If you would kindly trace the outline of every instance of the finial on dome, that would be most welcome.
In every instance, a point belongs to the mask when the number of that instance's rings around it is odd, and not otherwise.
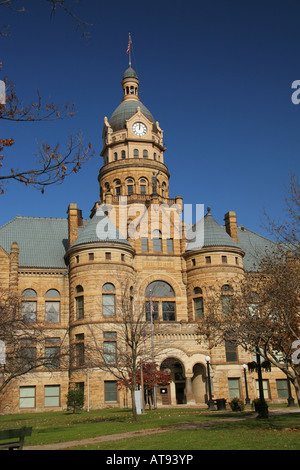
[[[207,214],[210,214],[211,210],[211,208],[209,205],[207,208]]]

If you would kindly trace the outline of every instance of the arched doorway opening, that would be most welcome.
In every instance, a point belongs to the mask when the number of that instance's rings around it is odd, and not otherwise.
[[[192,389],[195,401],[195,403],[199,404],[203,404],[207,402],[207,378],[206,369],[204,365],[200,363],[196,363],[193,368]]]
[[[162,371],[167,369],[170,371],[171,379],[172,381],[168,387],[163,390],[160,390],[160,394],[165,396],[161,397],[162,404],[185,404],[186,400],[185,387],[186,383],[184,367],[180,360],[176,358],[171,357],[164,360],[161,365],[160,368]]]

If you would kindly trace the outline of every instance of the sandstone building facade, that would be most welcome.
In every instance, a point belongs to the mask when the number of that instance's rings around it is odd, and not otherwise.
[[[13,380],[4,390],[1,397],[1,413],[8,413],[65,409],[67,389],[74,382],[82,385],[90,410],[112,405],[123,407],[130,405],[128,393],[118,390],[115,377],[96,368],[88,369],[84,357],[90,325],[100,324],[104,335],[98,340],[107,344],[108,354],[113,354],[115,343],[118,339],[113,333],[113,323],[122,292],[122,281],[131,283],[140,302],[149,302],[149,291],[152,295],[154,327],[154,349],[160,352],[155,359],[161,369],[168,368],[171,372],[172,382],[166,387],[160,387],[157,391],[158,406],[187,404],[205,406],[208,399],[207,356],[209,356],[213,398],[246,397],[243,365],[253,360],[250,353],[224,345],[213,348],[206,342],[198,343],[197,325],[206,313],[206,295],[213,286],[225,291],[231,288],[233,282],[255,268],[257,253],[262,253],[272,242],[237,224],[235,211],[228,211],[224,217],[225,225],[221,225],[214,219],[209,207],[201,222],[200,238],[189,236],[194,229],[179,223],[184,202],[182,196],[170,197],[169,186],[169,170],[165,163],[163,131],[148,109],[141,102],[138,95],[139,79],[130,65],[122,77],[123,99],[109,119],[104,118],[102,164],[98,178],[100,190],[99,200],[94,205],[89,219],[84,219],[76,203],[69,203],[66,219],[17,217],[0,228],[0,286],[6,288],[14,286],[22,299],[22,314],[32,315],[32,320],[44,325],[48,338],[44,345],[46,353],[69,342],[76,345],[79,359],[70,369],[59,366],[39,369]],[[287,401],[287,378],[278,370],[264,373],[265,398],[274,402]],[[250,399],[258,397],[257,374],[246,375]]]

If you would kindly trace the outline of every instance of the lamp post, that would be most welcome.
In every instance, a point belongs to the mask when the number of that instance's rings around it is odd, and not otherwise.
[[[215,410],[214,402],[212,398],[211,382],[210,375],[210,356],[206,356],[205,359],[207,363],[207,367],[208,383],[209,394],[208,407],[211,410]]]
[[[153,310],[154,312],[153,306],[152,295],[152,291],[150,288],[150,310],[151,328],[151,334],[152,352],[152,358],[153,368],[154,366],[154,343],[153,324]],[[155,410],[157,408],[156,391],[156,386],[154,383],[153,390],[154,406]]]
[[[248,387],[247,382],[246,371],[247,365],[245,364],[243,364],[244,374],[245,384],[246,398],[245,403],[246,405],[250,404],[250,401],[248,393]]]
[[[259,348],[257,346],[256,351],[256,357],[257,369],[258,379],[259,391],[259,395],[258,414],[258,418],[268,418],[268,408],[267,403],[266,403],[264,398],[263,383],[261,367],[261,363],[260,356]]]

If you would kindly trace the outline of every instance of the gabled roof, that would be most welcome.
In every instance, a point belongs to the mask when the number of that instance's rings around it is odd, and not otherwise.
[[[71,247],[73,247],[88,243],[99,242],[115,242],[123,244],[129,246],[131,246],[127,240],[115,226],[112,222],[107,215],[105,215],[102,209],[98,208],[93,218],[88,221],[85,226],[78,228],[78,237]]]
[[[24,217],[18,215],[11,221],[0,228],[0,245],[4,248],[7,253],[10,253],[11,244],[15,241],[19,246],[19,266],[24,267],[31,267],[66,268],[64,257],[68,244],[68,224],[67,219],[46,218]]]

